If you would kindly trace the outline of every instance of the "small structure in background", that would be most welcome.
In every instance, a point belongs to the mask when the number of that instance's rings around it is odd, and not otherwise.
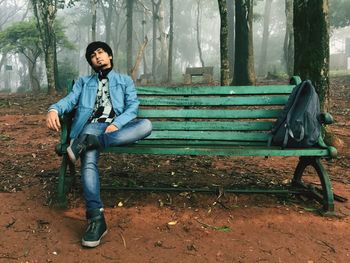
[[[202,83],[212,83],[213,81],[213,67],[187,67],[184,76],[184,84],[191,84],[192,82],[192,77],[195,76],[202,76]]]

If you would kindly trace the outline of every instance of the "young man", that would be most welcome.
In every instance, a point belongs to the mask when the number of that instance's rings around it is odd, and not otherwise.
[[[86,206],[86,217],[88,221],[88,227],[82,239],[82,245],[88,247],[95,247],[99,245],[102,238],[108,231],[103,212],[103,206],[100,196],[100,187],[97,163],[100,151],[109,146],[116,146],[129,144],[144,138],[150,134],[152,129],[151,121],[144,119],[136,119],[139,103],[133,82],[130,77],[120,74],[113,70],[113,56],[111,48],[105,43],[97,41],[89,44],[86,49],[85,57],[96,73],[89,76],[82,77],[75,83],[71,92],[65,97],[56,103],[50,106],[46,121],[48,128],[56,131],[60,130],[59,116],[76,108],[75,116],[70,133],[71,143],[67,150],[70,160],[74,162],[81,158],[81,176]]]

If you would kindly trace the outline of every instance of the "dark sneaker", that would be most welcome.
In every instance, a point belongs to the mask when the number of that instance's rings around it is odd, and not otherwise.
[[[84,151],[94,149],[100,149],[101,147],[97,136],[89,134],[83,134],[83,135],[74,140],[67,149],[68,157],[69,155],[70,160],[74,163],[78,160],[80,156]]]
[[[103,213],[104,212],[99,209],[98,209],[88,212],[87,211],[88,224],[89,224],[87,229],[82,239],[82,246],[86,247],[90,247],[92,248],[97,246],[100,244],[101,240],[107,233],[107,227]]]
[[[74,163],[78,160],[80,155],[86,148],[85,140],[86,140],[87,135],[82,135],[84,136],[79,136],[78,138],[74,139],[67,149],[68,157],[69,155],[70,160]]]

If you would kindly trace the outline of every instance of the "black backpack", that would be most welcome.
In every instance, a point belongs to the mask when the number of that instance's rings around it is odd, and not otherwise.
[[[305,80],[294,88],[281,114],[276,121],[271,131],[268,145],[275,145],[285,147],[305,148],[312,147],[317,145],[321,134],[320,107],[319,98],[310,80]]]

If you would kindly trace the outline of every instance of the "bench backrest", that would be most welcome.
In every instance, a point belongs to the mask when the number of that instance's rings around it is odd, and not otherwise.
[[[226,144],[249,145],[266,144],[268,137],[268,133],[287,101],[288,97],[295,85],[272,85],[267,86],[205,86],[197,87],[193,86],[171,87],[137,87],[140,104],[139,118],[149,118],[153,124],[153,132],[147,139],[146,143],[150,143],[191,144]]]

